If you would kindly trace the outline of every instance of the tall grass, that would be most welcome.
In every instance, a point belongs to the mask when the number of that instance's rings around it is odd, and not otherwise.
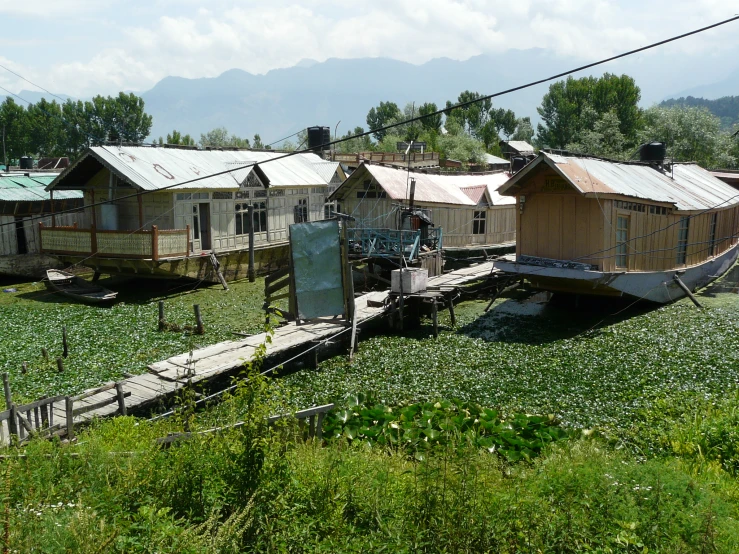
[[[182,427],[183,421],[148,424],[127,417],[103,422],[83,434],[77,447],[41,441],[31,443],[21,457],[3,459],[0,471],[4,478],[0,490],[3,550],[9,552],[498,552],[736,552],[739,548],[738,489],[735,477],[719,465],[700,467],[693,452],[637,462],[629,452],[619,451],[597,439],[563,441],[549,446],[532,462],[509,463],[492,452],[452,441],[437,446],[419,459],[407,451],[336,441],[324,445],[300,439],[291,424],[269,429],[263,416],[274,411],[281,395],[276,383],[253,378],[220,408],[221,412],[247,424],[215,434],[200,435],[165,449],[155,444],[155,438]],[[202,423],[196,416],[190,423],[195,431]]]

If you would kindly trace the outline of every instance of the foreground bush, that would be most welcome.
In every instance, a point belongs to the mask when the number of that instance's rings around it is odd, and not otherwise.
[[[292,440],[285,429],[271,431],[257,423],[216,435],[202,436],[164,450],[151,442],[160,432],[123,417],[94,429],[74,448],[38,441],[27,448],[27,457],[3,460],[1,493],[2,545],[10,552],[406,552],[733,552],[739,548],[739,526],[736,521],[736,482],[723,472],[694,473],[678,459],[638,462],[593,440],[572,440],[550,445],[536,461],[511,464],[488,450],[447,443],[431,449],[421,461],[400,450],[392,451],[339,441],[326,446]]]

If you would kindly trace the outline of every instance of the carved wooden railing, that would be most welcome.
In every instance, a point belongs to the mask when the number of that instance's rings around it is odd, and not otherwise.
[[[189,225],[186,229],[160,230],[156,225],[149,230],[124,231],[118,230],[99,230],[92,226],[88,229],[79,229],[77,225],[66,227],[45,227],[41,222],[39,226],[40,248],[41,253],[64,255],[95,255],[133,259],[156,259],[189,256]]]

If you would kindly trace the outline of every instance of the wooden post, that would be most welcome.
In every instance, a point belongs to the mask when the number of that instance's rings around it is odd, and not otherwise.
[[[48,352],[46,348],[42,347],[41,350],[42,356],[44,359],[48,359]]]
[[[699,308],[703,307],[695,297],[693,294],[676,273],[673,277],[675,281],[686,294],[695,305]]]
[[[41,418],[41,427],[44,428],[49,427],[49,404],[43,404],[40,406]],[[44,399],[48,397],[46,396],[41,398]],[[53,404],[52,409],[53,411]]]
[[[74,439],[74,433],[73,410],[73,401],[71,397],[67,396],[65,399],[66,423],[67,429],[67,436],[69,440]]]
[[[158,240],[159,236],[158,232],[158,228],[156,225],[152,225],[152,229],[151,233],[152,239],[152,259],[157,262],[159,258],[159,247]]]
[[[186,257],[190,255],[190,224],[186,225],[186,244],[185,255]]]
[[[66,326],[63,326],[62,329],[63,354],[63,358],[67,358],[68,356],[68,346],[67,333]]]
[[[12,404],[11,392],[9,382],[9,378],[8,373],[2,373],[2,377],[6,407],[8,410],[11,408]]]
[[[255,282],[256,277],[255,274],[254,251],[254,227],[253,222],[254,212],[254,208],[251,203],[248,207],[249,229],[249,247],[248,270],[248,276],[249,282]]]
[[[27,362],[23,361],[25,362],[22,362],[22,366],[21,371],[22,374],[27,374]]]
[[[64,372],[63,358],[57,358],[56,361],[57,366],[58,370],[60,373]]]
[[[196,304],[197,305],[193,305],[195,315],[196,323],[196,334],[204,334],[204,329],[203,322],[201,317],[200,306]]]
[[[127,409],[125,403],[124,391],[123,390],[122,383],[116,381],[115,386],[119,409],[120,414],[123,416],[127,416]]]
[[[163,331],[165,327],[164,301],[160,300],[158,303],[159,314],[158,323],[158,329],[159,331]]]
[[[455,315],[453,298],[450,298],[448,302],[451,322],[452,327],[456,327],[456,319]]]
[[[95,270],[92,278],[92,282],[97,282],[99,279],[101,275],[101,273],[99,270]]]
[[[43,242],[43,234],[42,232],[44,228],[43,222],[39,222],[39,253],[44,253]]]
[[[438,307],[437,302],[435,297],[432,303],[432,314],[433,330],[434,338],[438,338]]]
[[[54,189],[50,190],[50,196],[51,218],[51,225],[53,229],[56,225],[55,213],[54,198]]]

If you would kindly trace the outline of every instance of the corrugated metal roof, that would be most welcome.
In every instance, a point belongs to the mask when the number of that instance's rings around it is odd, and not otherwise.
[[[327,184],[331,182],[339,166],[339,162],[333,162],[319,159],[318,161],[306,160],[310,166]]]
[[[514,198],[500,196],[496,190],[508,179],[508,175],[504,173],[499,173],[472,175],[441,175],[410,172],[410,177],[416,179],[415,200],[420,202],[472,206],[478,204],[464,192],[463,188],[482,186],[486,187],[494,205],[503,205],[516,203]],[[409,192],[409,173],[405,170],[375,165],[362,164],[331,196],[341,196],[341,192],[350,188],[358,181],[366,178],[367,171],[392,199],[407,201]]]
[[[534,147],[525,141],[518,141],[514,140],[512,141],[505,141],[510,147],[521,153],[530,152],[534,152]]]
[[[509,160],[492,155],[493,154],[484,153],[483,156],[487,164],[510,164]]]
[[[678,210],[687,211],[707,210],[716,207],[727,207],[739,203],[739,192],[696,164],[674,164],[671,170],[662,170],[643,164],[621,163],[592,158],[572,157],[541,153],[537,159],[516,175],[501,189],[506,194],[535,167],[541,163],[547,163],[561,174],[578,190],[585,195],[600,194],[620,195],[657,202],[673,204]]]
[[[474,203],[479,204],[481,199],[483,198],[484,194],[487,189],[487,185],[474,185],[476,186],[461,187],[462,192],[470,198]]]
[[[21,202],[45,201],[50,200],[50,193],[44,189],[56,178],[57,174],[32,174],[27,176],[23,174],[4,174],[0,176],[0,201]],[[83,196],[81,191],[59,191],[54,193],[54,200],[81,199]]]
[[[121,146],[101,146],[91,148],[51,184],[52,189],[62,185],[66,188],[81,186],[85,183],[74,183],[70,181],[76,167],[89,157],[94,158],[133,185],[150,192],[166,188],[177,190],[200,190],[204,189],[227,190],[237,190],[253,169],[250,165],[257,163],[269,180],[270,187],[317,186],[328,184],[300,157],[305,155],[300,154],[273,161],[268,161],[285,154],[250,151],[191,150],[183,149]],[[226,173],[222,172],[241,166],[249,166]],[[194,179],[200,179],[190,183]]]

